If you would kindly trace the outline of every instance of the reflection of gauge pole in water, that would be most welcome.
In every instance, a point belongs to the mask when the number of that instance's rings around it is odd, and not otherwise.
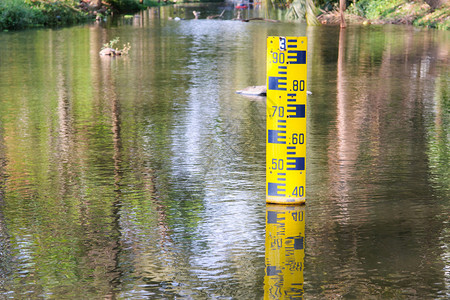
[[[266,161],[266,203],[295,204],[305,202],[305,178],[306,134],[306,72],[307,68],[306,61],[307,37],[267,37],[267,107],[266,114],[267,120]]]
[[[305,235],[305,206],[266,205],[266,229],[265,252],[265,286],[264,299],[303,299],[303,295],[304,291],[303,286],[304,247]]]

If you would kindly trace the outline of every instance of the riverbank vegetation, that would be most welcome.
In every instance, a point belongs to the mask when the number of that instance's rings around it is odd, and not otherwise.
[[[62,26],[74,24],[86,21],[90,18],[88,12],[83,12],[78,6],[79,3],[74,1],[54,1],[34,0],[2,0],[0,3],[0,29],[5,30],[29,28],[30,27],[55,26],[60,25]]]
[[[145,5],[143,0],[53,0],[0,0],[0,30],[13,30],[37,27],[50,27],[71,25],[86,22],[91,20],[100,19],[112,12],[123,13],[129,13],[138,11],[148,6],[158,5],[158,1],[149,0],[145,0]]]
[[[341,24],[341,11],[343,2],[346,9],[343,15],[347,23],[380,24],[380,23],[409,24],[446,30],[450,30],[450,2],[445,0],[417,0],[413,1],[401,0],[349,0],[345,1],[335,0],[263,0],[261,4],[286,10],[286,14],[292,15],[298,19],[304,18],[311,25],[318,23],[315,18],[318,14],[318,20],[324,24]],[[170,4],[170,0],[40,0],[0,0],[0,30],[12,30],[36,27],[44,27],[65,26],[102,18],[112,12],[120,13],[131,13],[150,6]],[[179,0],[176,2],[217,2],[213,0]]]
[[[413,1],[401,0],[355,0],[349,1],[347,8],[344,13],[345,19],[347,23],[380,24],[406,24],[418,26],[422,26],[446,30],[450,30],[450,2],[443,0],[417,0]],[[322,10],[319,19],[322,23],[329,24],[339,23],[340,12],[337,1],[325,1],[321,0],[321,4]]]

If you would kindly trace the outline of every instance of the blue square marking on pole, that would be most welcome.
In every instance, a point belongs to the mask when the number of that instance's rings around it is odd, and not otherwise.
[[[291,166],[286,168],[288,169],[286,170],[305,170],[305,158],[303,157],[287,157],[287,166]]]
[[[277,90],[286,91],[286,87],[287,82],[282,82],[282,81],[287,79],[287,77],[281,77],[269,76],[268,81],[268,89],[271,90]],[[282,87],[283,86],[285,87]]]
[[[293,114],[288,115],[288,117],[293,118],[304,118],[306,113],[306,106],[302,104],[301,105],[293,104],[288,104],[287,107],[288,108],[287,111],[289,113],[295,113]]]
[[[287,58],[290,59],[289,62],[291,64],[306,64],[306,51],[290,50],[288,50],[288,54]],[[289,55],[289,54],[293,54],[294,55]]]
[[[286,144],[286,141],[281,140],[283,139],[286,139],[286,131],[284,130],[268,130],[268,143],[282,144]]]
[[[287,185],[285,184],[268,182],[268,195],[271,196],[285,196],[284,192],[286,191],[286,189],[282,189]]]

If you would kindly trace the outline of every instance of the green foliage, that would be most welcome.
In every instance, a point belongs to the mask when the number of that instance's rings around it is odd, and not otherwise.
[[[21,29],[29,27],[44,26],[51,26],[66,25],[78,23],[87,19],[88,15],[76,8],[77,2],[72,0],[62,1],[51,1],[37,0],[33,1],[29,0],[2,0],[0,3],[0,30],[11,29]]]
[[[149,7],[154,7],[159,6],[163,4],[165,4],[165,2],[163,2],[155,0],[144,0],[143,3],[144,6]]]
[[[405,2],[404,0],[360,0],[354,5],[359,9],[364,12],[364,17],[371,19],[378,19],[391,12],[394,11],[397,6]]]
[[[131,13],[136,12],[143,8],[143,5],[139,4],[139,0],[107,0],[106,2],[110,4],[112,6],[113,10],[119,13]]]
[[[435,28],[443,30],[450,30],[450,3],[447,3],[435,10],[431,13],[416,19],[413,24],[417,26],[424,26],[432,28]]]
[[[75,2],[71,1],[34,1],[30,2],[33,7],[38,10],[44,15],[40,22],[47,26],[67,25],[74,24],[81,22],[87,18],[87,14],[80,11],[75,8]]]
[[[319,7],[324,10],[329,11],[333,10],[334,8],[339,6],[339,0],[315,0],[314,3],[317,7]]]
[[[121,54],[119,55],[127,55],[131,47],[130,43],[124,44],[122,49],[117,48],[116,46],[118,43],[120,39],[119,37],[115,37],[115,38],[111,40],[107,43],[103,44],[101,50],[108,48],[111,48],[117,50],[115,51]]]
[[[115,48],[116,44],[118,43],[120,38],[119,37],[115,37],[115,38],[111,40],[107,43],[103,44],[102,48],[101,48],[102,50],[108,48]]]
[[[308,25],[316,25],[320,24],[316,17],[319,11],[315,6],[312,0],[293,0],[289,5],[288,1],[289,9],[287,12],[287,16],[294,19],[305,19]]]
[[[0,30],[11,29],[20,29],[28,27],[36,22],[36,20],[42,18],[42,14],[28,5],[24,1],[10,0],[4,0],[0,2]]]
[[[438,29],[449,30],[450,28],[450,3],[446,3],[434,10],[425,1],[389,0],[360,0],[356,4],[351,13],[358,12],[363,12],[362,16],[372,20],[383,20],[388,22],[406,24],[413,24],[417,26],[425,26]]]

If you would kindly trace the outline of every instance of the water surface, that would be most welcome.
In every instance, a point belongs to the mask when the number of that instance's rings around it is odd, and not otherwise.
[[[305,207],[304,293],[305,299],[344,298],[446,298],[450,296],[449,207],[450,189],[449,32],[392,26],[310,27],[301,24],[200,19],[168,20],[175,14],[167,9],[146,11],[136,18],[63,29],[44,29],[0,34],[0,292],[3,298],[112,299],[258,299],[272,296],[270,287],[264,286],[266,270],[265,139],[265,99],[240,96],[234,91],[265,82],[265,43],[267,35],[308,36],[308,89],[313,93],[308,99],[307,203]],[[101,45],[116,37],[133,45],[128,56],[114,59],[98,57]]]

